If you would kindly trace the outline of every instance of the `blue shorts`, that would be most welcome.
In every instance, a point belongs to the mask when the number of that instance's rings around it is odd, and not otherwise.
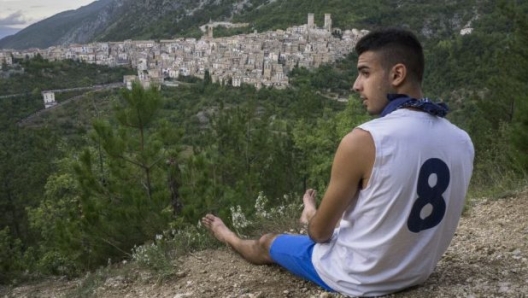
[[[329,286],[324,283],[317,273],[312,262],[312,254],[315,242],[305,235],[296,235],[282,234],[277,236],[270,246],[270,257],[278,264],[299,277],[306,279],[315,283],[324,289],[328,291],[334,292]]]

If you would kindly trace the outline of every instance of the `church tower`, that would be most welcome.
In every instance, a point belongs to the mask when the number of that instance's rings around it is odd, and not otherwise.
[[[207,38],[209,39],[213,39],[213,30],[214,26],[213,28],[212,24],[208,24],[206,27],[207,33]]]
[[[308,30],[316,28],[315,27],[314,19],[314,15],[313,13],[309,13],[308,15],[308,19],[307,28]]]
[[[332,23],[331,14],[327,13],[324,16],[324,29],[329,32],[332,32]]]

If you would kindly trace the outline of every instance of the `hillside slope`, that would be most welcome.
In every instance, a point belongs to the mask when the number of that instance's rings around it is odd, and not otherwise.
[[[479,200],[462,219],[455,238],[435,271],[424,285],[390,296],[406,298],[437,297],[519,297],[528,292],[528,218],[524,215],[528,214],[528,190],[516,196],[498,200]],[[254,266],[245,262],[233,252],[227,249],[200,251],[182,260],[180,273],[171,279],[159,282],[147,272],[135,270],[113,269],[97,283],[93,283],[82,291],[78,288],[84,280],[64,281],[50,281],[29,285],[25,285],[12,289],[0,289],[0,295],[7,297],[63,297],[71,295],[76,296],[82,293],[97,297],[269,297],[343,297],[339,295],[326,293],[316,286],[292,276],[276,266]]]
[[[56,45],[76,43],[87,43],[91,41],[108,26],[113,22],[117,1],[113,0],[99,0],[75,10],[66,11],[31,25],[15,34],[4,38],[0,40],[0,48],[6,48],[23,49],[35,47],[40,48],[45,48]]]
[[[234,13],[239,2],[243,3],[247,0],[233,0],[223,1],[205,0],[201,1],[185,0],[168,1],[162,0],[99,0],[78,9],[60,13],[30,26],[13,35],[0,40],[0,48],[24,49],[33,47],[44,48],[56,45],[65,45],[75,43],[89,43],[95,41],[122,41],[128,39],[170,38],[191,28],[199,32],[198,27],[212,18],[222,20],[229,17]]]

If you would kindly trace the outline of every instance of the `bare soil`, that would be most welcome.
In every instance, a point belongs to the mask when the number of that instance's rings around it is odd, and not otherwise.
[[[452,244],[430,278],[422,285],[387,297],[528,297],[528,190],[514,197],[495,200],[484,199],[476,201],[462,219]],[[172,298],[195,297],[236,297],[245,298],[268,297],[344,297],[338,294],[330,294],[310,283],[294,277],[277,266],[254,266],[247,263],[227,247],[216,250],[209,250],[192,254],[181,260],[180,272],[170,278],[159,281],[148,272],[136,270],[134,274],[110,274],[92,288],[92,297],[168,297]],[[78,289],[83,279],[70,281],[52,280],[10,288],[0,288],[0,297],[74,297],[80,295]]]

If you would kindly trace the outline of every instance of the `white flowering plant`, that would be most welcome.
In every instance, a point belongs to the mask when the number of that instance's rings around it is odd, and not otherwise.
[[[135,246],[132,250],[132,259],[140,266],[154,271],[163,276],[169,276],[175,273],[177,269],[177,265],[176,263],[178,251],[175,249],[173,241],[171,238],[165,237],[166,233],[162,234],[156,235],[155,240],[149,243],[139,246]]]
[[[298,202],[294,202],[292,196],[284,195],[281,199],[279,204],[273,207],[269,207],[270,204],[268,198],[261,191],[255,201],[255,212],[251,216],[245,214],[239,205],[230,208],[231,214],[232,226],[237,233],[242,236],[246,235],[257,236],[263,233],[268,232],[284,233],[285,232],[300,232],[300,227],[298,220],[303,205]]]
[[[139,266],[153,271],[159,274],[161,278],[171,276],[177,272],[179,265],[178,261],[179,257],[196,250],[201,250],[212,246],[212,239],[206,234],[201,231],[198,226],[190,226],[179,229],[173,228],[155,236],[155,238],[152,242],[137,246],[132,249],[132,258]]]

